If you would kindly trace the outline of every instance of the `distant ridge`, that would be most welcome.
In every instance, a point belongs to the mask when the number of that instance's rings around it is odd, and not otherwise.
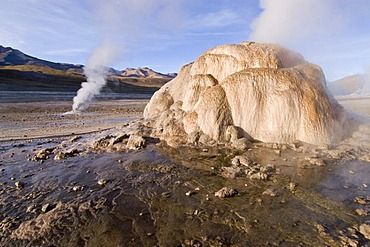
[[[147,78],[164,78],[171,79],[177,76],[177,74],[176,73],[164,74],[157,72],[147,67],[143,67],[145,68],[127,68],[121,71],[120,75],[124,77],[128,77]]]
[[[16,49],[9,47],[5,47],[0,45],[0,66],[16,66],[25,65],[45,67],[63,71],[65,71],[83,75],[83,65],[79,65],[64,63],[60,63],[52,62],[40,59],[26,54]],[[121,71],[111,68],[109,68],[108,76],[132,77],[137,78],[155,78],[172,79],[177,76],[177,73],[172,73],[164,74],[153,70],[147,67],[142,68],[127,68]]]
[[[63,63],[57,63],[44,60],[33,57],[22,52],[16,49],[9,47],[4,47],[0,45],[0,66],[7,66],[28,65],[46,67],[58,70],[73,72],[83,74],[83,65],[78,65]]]
[[[28,55],[16,49],[9,47],[0,46],[0,91],[76,91],[81,87],[81,83],[86,80],[83,71],[84,66],[65,63],[57,63],[44,60]],[[174,78],[177,73],[165,74],[160,73],[146,67],[136,69],[130,68],[123,70],[117,70],[112,68],[108,68],[107,84],[103,90],[107,90],[111,92],[118,92],[140,94],[152,94],[163,85]]]

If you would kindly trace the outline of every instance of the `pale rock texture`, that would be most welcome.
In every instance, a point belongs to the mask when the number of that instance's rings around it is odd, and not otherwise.
[[[244,42],[240,44],[218,46],[204,53],[194,62],[183,66],[177,77],[165,85],[153,95],[144,112],[144,117],[153,120],[156,135],[174,145],[187,143],[189,139],[193,142],[202,140],[231,143],[235,142],[235,146],[246,146],[239,143],[254,139],[266,142],[289,143],[297,140],[314,144],[328,144],[341,140],[346,116],[344,110],[328,92],[326,86],[325,78],[321,68],[316,65],[309,63],[299,54],[274,44],[259,44],[251,42]]]

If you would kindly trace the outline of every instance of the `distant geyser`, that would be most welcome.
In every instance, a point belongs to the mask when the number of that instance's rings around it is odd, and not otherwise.
[[[346,118],[345,112],[335,99],[327,92],[324,74],[319,66],[309,63],[299,54],[274,44],[259,44],[251,42],[244,42],[240,44],[218,46],[204,53],[194,62],[183,66],[178,76],[155,93],[144,111],[144,117],[153,119],[152,123],[161,138],[170,142],[185,142],[190,139],[206,135],[211,140],[219,142],[229,142],[239,138],[246,137],[265,142],[290,143],[298,140],[314,144],[328,144],[341,140],[343,133],[342,128]]]

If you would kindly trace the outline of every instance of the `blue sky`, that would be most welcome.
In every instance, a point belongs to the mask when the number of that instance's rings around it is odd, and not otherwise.
[[[117,53],[114,59],[109,60],[107,65],[119,69],[130,67],[149,67],[161,72],[177,72],[181,66],[194,60],[206,50],[220,44],[236,43],[251,39],[263,42],[278,42],[303,54],[306,59],[321,66],[329,81],[348,75],[363,72],[365,67],[370,67],[370,17],[367,12],[370,8],[370,1],[366,0],[229,0],[2,0],[0,11],[2,22],[0,26],[0,44],[18,49],[30,55],[51,61],[84,64],[95,49],[108,40],[116,49]]]

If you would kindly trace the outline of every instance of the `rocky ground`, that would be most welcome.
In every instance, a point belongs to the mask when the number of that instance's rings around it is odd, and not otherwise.
[[[370,246],[370,129],[366,121],[356,129],[353,135],[338,145],[326,146],[313,146],[298,142],[283,145],[271,143],[252,143],[245,151],[221,146],[192,146],[173,148],[149,136],[150,130],[145,129],[145,122],[139,117],[146,101],[125,100],[95,102],[87,112],[80,115],[61,115],[70,109],[68,102],[1,104],[0,181],[0,246]]]

